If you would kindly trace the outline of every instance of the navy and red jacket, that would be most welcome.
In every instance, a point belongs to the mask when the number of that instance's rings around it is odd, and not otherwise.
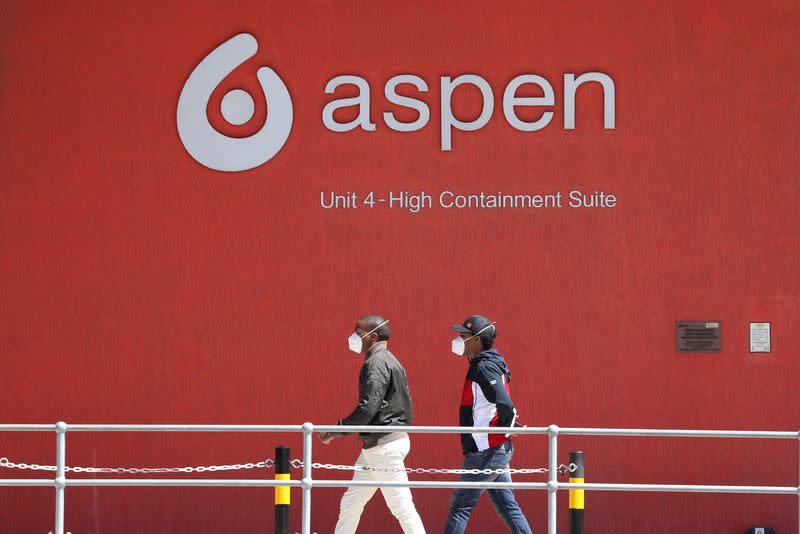
[[[503,357],[494,348],[482,352],[471,361],[466,375],[459,414],[459,426],[492,427],[505,428],[504,432],[496,434],[478,433],[461,434],[462,449],[464,453],[482,451],[502,444],[510,439],[506,434],[515,423],[516,412],[510,396],[509,383],[511,379],[511,373]]]

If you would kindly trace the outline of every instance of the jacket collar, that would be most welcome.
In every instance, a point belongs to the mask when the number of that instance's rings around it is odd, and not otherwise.
[[[368,358],[378,351],[387,350],[387,341],[378,341],[370,347],[366,354],[367,359]]]

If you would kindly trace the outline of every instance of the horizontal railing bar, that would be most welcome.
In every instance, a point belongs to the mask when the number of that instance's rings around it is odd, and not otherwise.
[[[718,493],[773,494],[789,494],[794,495],[800,493],[800,488],[789,486],[746,486],[659,484],[573,483],[558,483],[558,490],[618,491],[669,492]],[[68,486],[83,487],[110,487],[115,486],[138,487],[274,487],[279,486],[300,487],[303,483],[299,480],[215,479],[67,479],[64,483]],[[547,489],[547,483],[529,482],[499,482],[425,481],[383,481],[375,480],[365,481],[343,480],[313,480],[311,484],[315,487],[398,487],[421,488],[472,488],[495,489]],[[52,479],[0,479],[0,486],[31,486],[46,487],[55,485]]]
[[[781,439],[800,439],[800,433],[796,432],[774,431],[743,431],[721,430],[691,430],[669,429],[629,429],[607,428],[566,428],[559,428],[559,435],[604,436],[629,436],[652,437],[692,437],[701,438],[705,437],[714,438],[758,438]]]
[[[440,433],[444,434],[461,433],[493,433],[497,434],[510,433],[513,435],[524,434],[537,434],[542,435],[547,434],[547,427],[515,427],[511,433],[509,427],[472,427],[450,426],[386,426],[380,427],[360,425],[361,426],[329,425],[315,425],[312,431],[319,432],[378,433],[395,432],[418,433]]]
[[[21,432],[40,432],[47,431],[51,432],[55,431],[55,424],[0,424],[0,431]]]
[[[670,437],[686,437],[796,439],[800,438],[800,432],[792,431],[751,431],[717,430],[649,429],[598,428],[564,427],[558,429],[559,435],[605,436]],[[69,424],[66,431],[93,432],[292,432],[303,432],[302,425],[219,425],[197,424],[176,425],[142,424]],[[391,431],[400,431],[412,433],[502,433],[505,428],[489,427],[424,426],[407,426],[401,428],[391,427]],[[347,432],[380,433],[388,431],[388,427],[360,426],[314,425],[314,432]],[[55,431],[55,425],[35,424],[14,425],[2,424],[0,431]],[[548,427],[517,427],[513,429],[513,435],[538,434],[547,434]]]
[[[573,489],[582,490],[621,491],[664,492],[687,492],[710,493],[737,493],[760,494],[798,494],[800,488],[796,487],[770,486],[735,486],[713,485],[677,485],[655,484],[623,484],[589,483],[580,484],[572,483],[558,483],[558,490],[565,490]]]
[[[233,479],[116,479],[66,479],[66,486],[90,487],[99,486],[105,487],[114,486],[137,486],[148,487],[167,486],[171,487],[180,486],[188,487],[195,486],[201,487],[214,486],[265,487],[285,486],[300,487],[302,482],[296,479],[286,481],[268,480]],[[316,487],[346,487],[355,486],[378,487],[441,488],[474,488],[497,489],[547,489],[547,483],[505,483],[442,481],[356,481],[344,480],[313,480],[312,485]],[[54,481],[49,481],[51,486]]]
[[[67,430],[71,432],[109,432],[113,431],[128,432],[302,432],[302,425],[194,425],[190,424],[184,425],[170,425],[146,424],[134,425],[112,424],[69,424]]]
[[[28,486],[54,486],[55,484],[54,479],[0,479],[0,487],[7,486],[17,487]]]
[[[560,435],[599,436],[728,438],[800,439],[800,431],[751,431],[717,430],[649,429],[596,428],[564,427],[557,430]],[[69,424],[66,431],[91,432],[276,432],[303,432],[303,425],[242,425],[174,424],[165,425],[155,424]],[[439,433],[443,434],[462,433],[500,433],[508,429],[494,427],[422,426],[390,427],[319,425],[313,427],[314,432],[345,432],[382,433],[388,430],[412,433]],[[0,431],[55,431],[55,425],[44,424],[0,424]],[[535,434],[542,435],[548,432],[548,427],[514,427],[512,434],[517,435]]]
[[[313,480],[312,485],[314,488],[321,487],[398,487],[421,488],[472,488],[495,489],[547,489],[547,484],[539,482],[534,483],[530,482],[513,482],[509,483],[505,482],[484,482],[476,481],[472,482],[450,481],[415,481],[411,480],[407,481],[349,480]]]
[[[247,479],[66,479],[66,486],[85,487],[93,487],[97,486],[108,487],[116,486],[137,487],[156,487],[160,486],[177,487],[273,487],[280,486],[301,487],[301,480],[269,480]]]
[[[70,432],[245,432],[302,432],[304,428],[300,425],[171,425],[145,424],[129,425],[117,424],[69,424],[66,430]],[[484,432],[501,433],[508,429],[493,427],[455,427],[433,426],[416,426],[394,427],[354,426],[319,425],[314,427],[314,432],[344,432],[385,433],[389,431],[397,431],[419,433],[440,433],[444,434],[455,433]],[[0,431],[55,431],[54,425],[0,425]],[[513,434],[547,434],[547,427],[519,427],[514,429]]]

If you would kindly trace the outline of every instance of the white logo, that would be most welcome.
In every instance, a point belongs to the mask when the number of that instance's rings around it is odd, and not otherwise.
[[[265,163],[279,152],[287,140],[293,124],[293,109],[291,97],[285,84],[271,68],[262,65],[256,72],[262,90],[269,103],[267,120],[258,132],[246,138],[228,137],[213,128],[206,113],[211,94],[230,73],[256,54],[258,47],[257,39],[248,33],[241,33],[223,43],[202,59],[189,76],[180,94],[177,109],[177,125],[180,138],[188,153],[202,165],[216,170],[233,172],[252,169]],[[456,77],[444,76],[439,77],[440,108],[439,112],[440,148],[444,152],[453,150],[453,132],[476,132],[492,121],[495,107],[495,91],[486,79],[475,74],[462,74]],[[530,73],[516,76],[504,88],[502,100],[503,116],[514,130],[527,133],[537,132],[551,124],[557,104],[557,90],[549,80],[537,74]],[[353,86],[357,91],[354,97],[351,92],[328,101],[322,111],[322,123],[329,131],[343,133],[358,129],[374,133],[379,126],[373,119],[371,88],[369,80],[355,75],[337,75],[325,84],[325,94],[334,95],[340,86]],[[415,74],[406,73],[394,76],[384,83],[384,96],[389,103],[416,113],[414,120],[400,120],[393,110],[382,112],[383,121],[390,130],[398,132],[414,132],[426,127],[432,116],[429,102],[408,94],[410,85],[420,94],[429,92],[428,81]],[[602,91],[602,112],[603,128],[610,131],[616,128],[616,93],[614,81],[607,73],[591,71],[579,75],[569,72],[563,74],[563,94],[559,95],[563,112],[563,130],[576,130],[576,97],[579,88],[585,84],[598,84]],[[244,125],[253,118],[255,107],[253,97],[242,89],[232,89],[222,97],[220,110],[225,121],[234,125]],[[480,91],[483,101],[479,115],[471,120],[460,120],[453,109],[453,94],[462,86],[472,86]],[[339,109],[352,109],[345,117],[355,117],[345,123],[334,117]],[[527,108],[527,114],[521,117],[518,113],[520,108]],[[404,92],[398,93],[398,86],[404,86]],[[719,328],[717,322],[706,327]],[[542,96],[528,96],[531,91]]]
[[[221,171],[240,171],[258,167],[276,155],[284,145],[291,130],[293,119],[293,107],[289,92],[282,80],[271,68],[262,66],[257,71],[257,77],[265,95],[269,100],[269,113],[264,125],[258,132],[247,138],[234,138],[223,135],[214,129],[208,120],[206,109],[212,93],[222,80],[245,61],[254,56],[258,49],[258,43],[253,35],[241,33],[220,45],[201,61],[189,76],[180,94],[177,109],[177,127],[181,141],[191,156],[204,166]],[[227,122],[236,125],[244,124],[252,118],[255,108],[253,99],[249,93],[240,89],[233,89],[223,96],[220,111]]]

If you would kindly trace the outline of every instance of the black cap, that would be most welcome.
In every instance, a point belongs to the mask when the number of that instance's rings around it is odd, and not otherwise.
[[[467,318],[462,325],[452,325],[451,328],[460,333],[467,333],[476,334],[483,329],[480,336],[492,339],[496,336],[496,328],[492,327],[488,328],[493,322],[484,316],[474,315]]]

